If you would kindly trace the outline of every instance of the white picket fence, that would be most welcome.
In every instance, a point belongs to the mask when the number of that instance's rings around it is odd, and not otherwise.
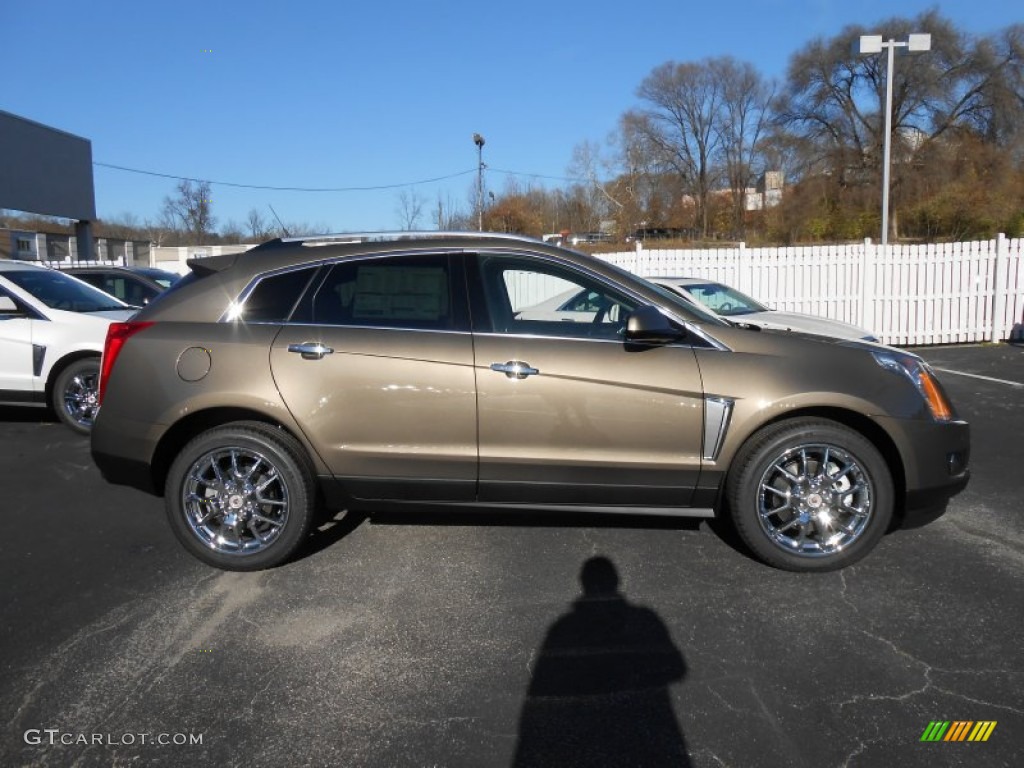
[[[796,247],[736,248],[689,250],[638,250],[597,256],[641,276],[687,276],[723,281],[777,309],[820,315],[870,328],[885,344],[922,345],[1004,340],[1024,334],[1024,241],[1000,235],[994,240],[920,245],[877,245],[868,240],[857,244]]]

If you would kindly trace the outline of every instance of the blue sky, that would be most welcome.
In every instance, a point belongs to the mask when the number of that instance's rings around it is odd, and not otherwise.
[[[6,75],[0,93],[0,109],[91,139],[94,161],[172,175],[265,186],[319,188],[399,186],[377,191],[306,193],[213,186],[213,209],[220,222],[243,219],[252,207],[269,217],[268,203],[287,221],[320,223],[332,232],[398,227],[398,196],[403,188],[435,207],[438,195],[469,210],[477,163],[474,131],[485,136],[484,161],[491,168],[545,176],[565,176],[574,146],[585,140],[603,143],[622,112],[636,105],[635,87],[659,63],[725,55],[752,62],[765,76],[782,78],[790,55],[813,38],[833,36],[850,23],[870,25],[895,15],[912,16],[933,6],[968,31],[984,35],[1021,20],[1008,0],[975,0],[971,2],[787,0],[580,2],[559,0],[491,3],[378,1],[360,2],[137,0],[130,2],[8,2],[0,4]],[[97,210],[101,218],[131,213],[142,219],[156,217],[175,180],[96,167]],[[488,188],[502,190],[508,175],[489,170]],[[467,172],[444,182],[402,185]]]

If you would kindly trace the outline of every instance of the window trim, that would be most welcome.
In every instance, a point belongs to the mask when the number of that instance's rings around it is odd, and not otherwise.
[[[462,249],[444,248],[431,248],[338,256],[284,266],[261,273],[252,278],[220,317],[218,322],[241,322],[254,325],[264,325],[369,329],[384,330],[416,331],[432,333],[458,333],[463,334],[472,332],[469,316],[465,262]],[[448,286],[454,327],[445,329],[308,322],[292,322],[292,318],[300,305],[311,299],[322,286],[333,267],[352,263],[409,257],[443,256],[447,258]],[[313,277],[307,284],[292,307],[286,319],[282,322],[260,321],[246,322],[242,317],[245,303],[258,284],[268,278],[307,268],[315,268]]]
[[[686,342],[674,342],[668,346],[702,346],[692,342],[699,339],[707,347],[719,351],[733,351],[729,347],[709,334],[698,326],[659,303],[655,303],[636,292],[627,284],[618,283],[595,271],[575,262],[561,259],[549,254],[531,250],[498,247],[476,249],[464,252],[472,264],[466,266],[467,292],[475,334],[525,338],[559,339],[581,341],[609,341],[620,344],[624,341],[574,336],[539,336],[535,334],[513,334],[494,331],[491,325],[487,308],[484,282],[480,270],[479,257],[493,255],[525,258],[554,264],[572,271],[577,271],[613,290],[622,293],[642,305],[653,305],[665,316],[684,327],[694,338]],[[479,320],[486,318],[485,327],[478,327]]]

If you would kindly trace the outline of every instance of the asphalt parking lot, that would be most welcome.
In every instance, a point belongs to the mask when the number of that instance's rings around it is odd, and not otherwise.
[[[386,516],[364,519],[341,516],[315,533],[302,559],[271,572],[241,574],[212,571],[185,554],[164,521],[162,500],[105,484],[91,463],[87,442],[38,412],[0,411],[0,480],[4,529],[0,542],[0,766],[538,766],[542,765],[805,766],[1018,766],[1024,753],[1024,448],[1024,347],[1000,345],[923,349],[973,430],[972,481],[943,517],[922,528],[892,532],[865,561],[837,574],[797,575],[768,569],[741,552],[718,526],[684,521],[504,518]],[[932,721],[995,721],[985,743],[920,741]],[[625,636],[608,631],[627,613],[634,631]]]

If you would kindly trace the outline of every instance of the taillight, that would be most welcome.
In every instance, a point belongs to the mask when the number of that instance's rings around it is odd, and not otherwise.
[[[137,322],[130,321],[111,323],[108,328],[102,358],[101,370],[98,391],[98,400],[101,405],[107,382],[116,360],[125,342],[133,335],[151,326],[153,322]]]

